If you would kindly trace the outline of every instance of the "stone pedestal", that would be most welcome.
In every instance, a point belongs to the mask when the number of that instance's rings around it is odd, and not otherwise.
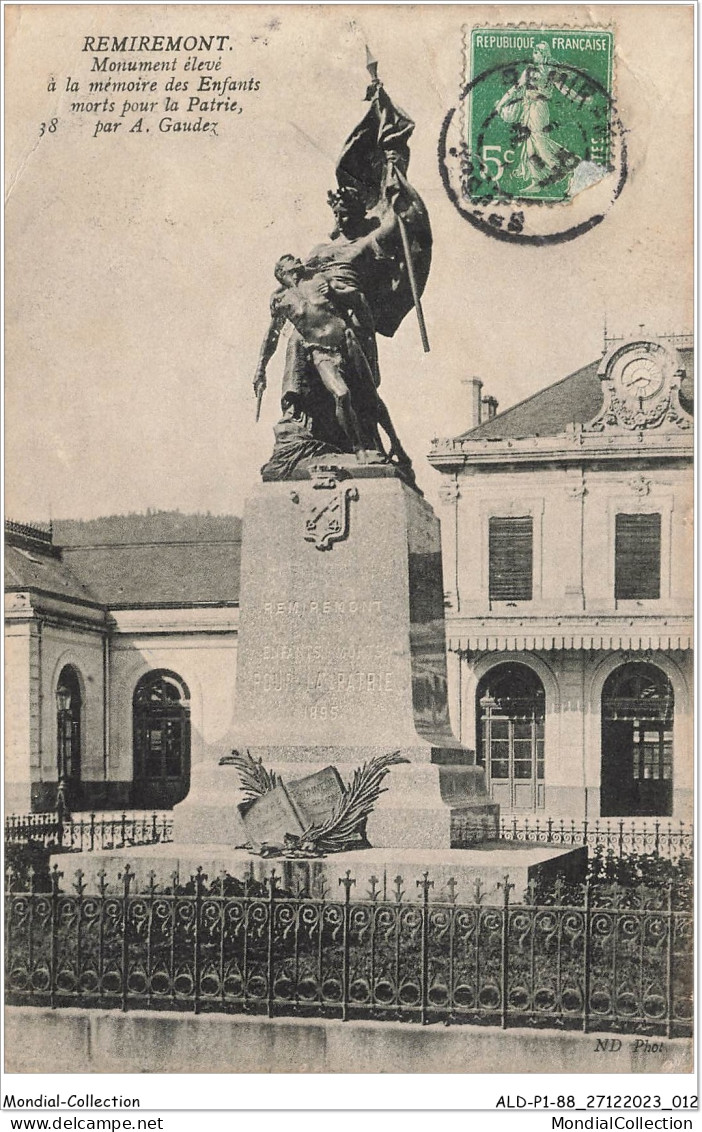
[[[451,731],[448,708],[440,528],[432,507],[385,466],[318,466],[309,479],[263,484],[254,491],[243,517],[241,608],[235,715],[239,746],[290,781],[332,763],[347,782],[356,767],[381,752],[399,751],[409,765],[393,767],[385,783],[387,788],[367,825],[372,846],[448,848],[495,837],[498,809],[486,795],[483,770],[475,766],[474,753],[461,746]],[[234,766],[194,768],[190,796],[175,811],[175,840],[242,844],[246,839],[235,807],[241,798]]]

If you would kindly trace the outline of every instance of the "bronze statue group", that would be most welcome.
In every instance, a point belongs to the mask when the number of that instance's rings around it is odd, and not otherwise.
[[[290,326],[281,397],[282,416],[276,427],[273,455],[262,470],[263,480],[279,480],[303,473],[306,465],[329,454],[349,453],[360,463],[392,463],[408,484],[416,483],[411,462],[401,443],[379,390],[380,379],[376,334],[392,336],[410,309],[416,309],[424,346],[428,350],[420,303],[431,260],[431,231],[424,203],[406,178],[412,122],[390,100],[370,65],[373,81],[366,95],[371,107],[345,145],[336,170],[338,189],[328,194],[336,225],[328,241],[315,247],[305,261],[288,254],[278,259],[274,275],[280,285],[271,298],[271,322],[262,346],[254,383],[259,409],[266,384],[266,370],[286,321]]]

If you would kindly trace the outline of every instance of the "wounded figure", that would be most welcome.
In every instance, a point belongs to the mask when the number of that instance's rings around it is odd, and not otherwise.
[[[354,453],[361,462],[395,461],[408,482],[414,480],[410,461],[399,440],[377,388],[377,365],[369,346],[374,343],[372,315],[350,265],[311,263],[305,266],[299,259],[287,254],[276,263],[275,276],[281,285],[271,298],[271,323],[263,344],[254,384],[257,394],[266,384],[266,367],[276,348],[286,320],[293,326],[282,398],[283,419],[276,428],[277,454],[263,470],[263,478],[286,478],[286,470],[279,461],[289,455],[288,476],[301,461],[335,451]],[[378,426],[386,433],[389,443],[387,454],[379,437]],[[296,362],[304,359],[304,373]]]

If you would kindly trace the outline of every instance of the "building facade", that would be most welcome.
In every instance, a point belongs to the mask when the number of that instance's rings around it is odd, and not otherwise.
[[[692,817],[693,573],[693,522],[692,341],[688,338],[608,340],[602,358],[500,415],[493,414],[459,437],[435,440],[429,460],[444,476],[441,494],[452,719],[465,745],[475,747],[501,811],[590,820],[612,817]],[[486,406],[476,381],[476,404]]]
[[[6,523],[5,585],[6,681],[5,784],[8,812],[54,809],[61,781],[68,809],[170,807],[188,793],[193,764],[227,750],[234,712],[240,547],[238,519],[177,516],[157,538],[154,529],[164,526],[163,516],[123,518],[116,523],[60,524],[51,532],[27,525]]]

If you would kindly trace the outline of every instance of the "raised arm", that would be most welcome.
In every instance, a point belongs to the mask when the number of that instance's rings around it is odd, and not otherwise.
[[[253,384],[256,395],[266,387],[266,368],[276,349],[278,344],[282,327],[285,320],[283,315],[272,307],[271,319],[268,330],[262,343]]]

